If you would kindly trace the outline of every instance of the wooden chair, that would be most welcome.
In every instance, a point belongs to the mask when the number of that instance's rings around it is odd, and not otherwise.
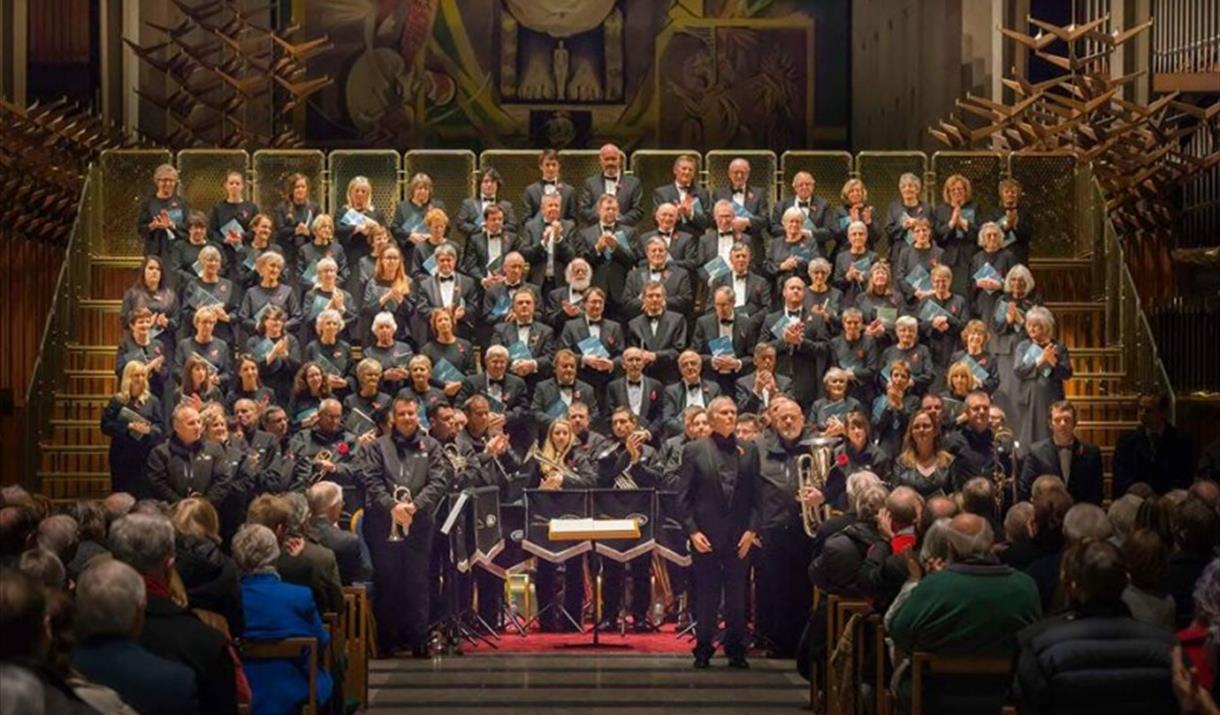
[[[850,675],[852,684],[857,686],[861,675],[862,651],[860,637],[863,633],[862,620],[873,610],[869,600],[830,595],[827,598],[827,632],[825,678],[825,698],[827,702],[828,712],[838,712],[840,703],[848,704],[848,712],[842,712],[838,715],[849,715],[858,709],[858,689],[851,692],[843,692],[839,685],[844,681],[832,660],[836,649],[847,632],[853,616],[861,616],[855,621],[852,659],[845,666],[854,669]]]
[[[1012,674],[1013,662],[1012,656],[941,656],[924,652],[915,652],[911,659],[911,700],[910,715],[923,715],[924,678],[931,674],[971,677],[1006,676]]]
[[[269,641],[253,640],[243,640],[240,645],[240,650],[243,660],[294,660],[300,657],[303,651],[307,651],[308,677],[308,699],[301,709],[301,715],[318,715],[316,696],[319,662],[319,652],[317,639],[313,637],[295,637]]]
[[[372,646],[371,636],[370,615],[367,592],[364,586],[346,586],[344,591],[345,614],[343,619],[345,640],[347,649],[348,665],[345,680],[345,692],[358,698],[362,709],[368,708],[368,661]]]

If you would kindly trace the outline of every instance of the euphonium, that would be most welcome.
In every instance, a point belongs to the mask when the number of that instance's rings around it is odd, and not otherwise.
[[[409,527],[396,523],[391,514],[391,520],[389,533],[387,541],[392,542],[396,542],[401,541],[406,538],[409,533]],[[397,486],[393,491],[393,498],[396,504],[411,503],[412,497],[410,489],[404,486]]]
[[[320,463],[324,461],[333,461],[333,452],[329,449],[324,448],[315,453],[311,461],[310,482],[311,485],[321,481],[323,474],[320,467]]]
[[[819,507],[811,507],[802,498],[803,492],[809,488],[814,488],[824,493],[831,467],[834,448],[839,439],[820,437],[805,442],[810,448],[809,453],[799,455],[796,460],[798,483],[797,499],[801,502],[802,519],[804,530],[809,537],[813,538],[822,521],[827,517],[829,507],[825,504]]]

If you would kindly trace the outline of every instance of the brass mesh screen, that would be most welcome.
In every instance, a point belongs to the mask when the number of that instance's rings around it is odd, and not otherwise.
[[[404,164],[407,183],[417,173],[425,173],[433,180],[434,196],[444,202],[452,224],[463,200],[473,197],[477,188],[475,184],[476,157],[473,152],[465,150],[413,150],[405,153]]]
[[[900,176],[905,173],[912,173],[923,183],[927,171],[928,159],[922,152],[861,152],[856,159],[856,173],[864,182],[868,190],[870,202],[882,216],[892,202],[899,200],[898,183]]]
[[[843,185],[852,175],[853,163],[851,154],[847,152],[825,151],[787,151],[781,157],[781,177],[779,181],[780,196],[786,198],[791,195],[791,187],[794,176],[800,171],[810,172],[815,180],[815,195],[825,199],[833,206],[841,202],[840,196]]]
[[[576,190],[576,201],[579,203],[585,180],[590,176],[601,175],[602,171],[599,161],[599,152],[594,150],[563,150],[559,152],[562,165],[561,175],[565,181],[573,185]],[[627,162],[625,154],[623,160],[624,171],[626,170]]]
[[[188,149],[178,152],[177,163],[181,180],[181,192],[191,209],[201,211],[206,215],[210,215],[213,206],[225,199],[224,181],[227,173],[232,170],[241,171],[246,178],[249,161],[249,155],[243,150],[203,149]],[[246,185],[246,196],[249,197],[249,186]]]
[[[718,189],[729,187],[728,168],[732,160],[739,157],[749,161],[751,170],[749,183],[764,191],[769,205],[774,205],[776,198],[776,174],[778,162],[775,152],[754,150],[738,151],[716,150],[705,153],[705,185],[712,194]]]
[[[992,216],[999,204],[998,197],[998,183],[1002,176],[1006,163],[1004,157],[996,152],[935,152],[932,158],[932,169],[936,177],[936,182],[931,195],[933,205],[943,202],[942,189],[944,180],[954,174],[961,174],[971,182],[973,200],[978,207],[984,218]]]
[[[1034,237],[1031,247],[1033,254],[1040,257],[1077,256],[1077,237],[1080,232],[1076,227],[1077,199],[1075,169],[1077,160],[1070,154],[1046,153],[1014,155],[1010,156],[1010,169],[1012,177],[1022,184],[1024,195],[1022,203],[1032,210]]]
[[[388,222],[392,220],[394,211],[402,193],[399,180],[400,157],[397,152],[382,150],[337,150],[330,153],[328,157],[331,184],[329,188],[330,204],[332,212],[338,212],[346,202],[348,183],[357,176],[363,176],[368,179],[372,187],[372,205],[384,212]]]
[[[523,215],[522,202],[526,187],[539,180],[538,158],[541,152],[534,150],[488,150],[481,153],[479,160],[479,168],[495,167],[502,177],[501,197],[512,202],[519,222],[523,222],[529,218]],[[566,169],[560,174],[563,182],[576,185],[579,180],[570,175]]]
[[[266,213],[273,212],[274,208],[283,202],[288,189],[285,184],[288,176],[293,173],[301,173],[309,180],[311,198],[326,209],[324,179],[325,156],[322,152],[314,150],[260,150],[255,152],[252,159],[253,175],[254,202]]]
[[[91,247],[92,252],[102,255],[141,255],[144,247],[137,232],[136,223],[142,201],[155,192],[152,176],[156,166],[173,161],[170,152],[163,150],[106,150],[100,156],[101,233],[100,240]]]
[[[696,162],[696,184],[699,180],[702,158],[698,152],[693,150],[639,150],[632,153],[630,159],[630,171],[641,183],[644,196],[644,216],[637,227],[638,232],[645,232],[655,228],[654,214],[656,207],[651,199],[656,188],[673,182],[673,164],[678,157],[684,155],[692,156]]]

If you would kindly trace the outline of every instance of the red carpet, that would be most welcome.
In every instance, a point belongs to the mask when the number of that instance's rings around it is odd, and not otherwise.
[[[477,646],[465,645],[466,652],[483,654],[494,653],[596,653],[601,655],[678,654],[689,654],[693,647],[693,638],[676,637],[674,625],[668,623],[658,632],[646,634],[634,634],[629,631],[625,637],[617,631],[610,633],[599,633],[599,642],[617,646],[612,648],[593,648],[592,643],[592,630],[587,628],[584,633],[548,633],[530,632],[523,637],[511,631],[500,635],[500,639],[495,641],[496,649],[481,643]]]

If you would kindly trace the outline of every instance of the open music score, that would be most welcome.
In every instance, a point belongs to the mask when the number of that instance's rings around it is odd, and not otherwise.
[[[550,539],[558,541],[571,540],[571,541],[586,540],[592,541],[618,539],[639,538],[641,534],[638,521],[631,519],[558,518],[549,520],[548,535]]]

